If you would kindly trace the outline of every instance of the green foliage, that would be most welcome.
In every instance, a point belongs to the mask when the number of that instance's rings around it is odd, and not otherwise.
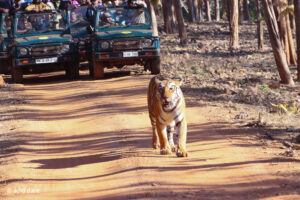
[[[201,69],[199,73],[198,71],[199,76],[203,76],[207,73],[205,69]]]
[[[195,73],[196,75],[197,71],[198,73],[197,66],[193,66],[195,65],[191,66],[191,68],[194,74]]]
[[[257,87],[261,90],[266,93],[270,91],[271,90],[268,85],[260,85]]]

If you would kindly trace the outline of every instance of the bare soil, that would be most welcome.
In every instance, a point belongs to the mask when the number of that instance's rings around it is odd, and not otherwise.
[[[188,25],[190,42],[188,47],[179,47],[177,35],[162,35],[162,73],[168,76],[181,76],[185,82],[182,87],[187,103],[188,138],[187,145],[190,157],[177,159],[176,155],[164,156],[151,148],[151,128],[147,110],[146,97],[148,83],[153,75],[143,72],[140,66],[127,67],[120,71],[115,69],[106,71],[106,80],[93,80],[89,78],[86,71],[81,71],[81,79],[77,81],[66,81],[63,72],[38,75],[27,75],[23,85],[8,84],[0,87],[0,152],[0,199],[31,199],[83,200],[114,199],[236,199],[300,199],[299,126],[299,85],[291,87],[278,84],[278,77],[270,48],[266,43],[266,49],[261,51],[256,50],[255,27],[254,23],[244,23],[241,28],[241,50],[234,52],[228,52],[228,32],[226,23],[210,24]],[[295,66],[291,71],[295,76]],[[285,105],[285,110],[279,105]]]

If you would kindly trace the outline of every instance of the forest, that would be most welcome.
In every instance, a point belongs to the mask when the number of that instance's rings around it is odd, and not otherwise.
[[[295,50],[300,47],[300,8],[299,1],[287,0],[225,0],[221,1],[217,0],[189,0],[185,1],[175,0],[154,0],[151,4],[148,0],[148,7],[151,7],[151,14],[154,26],[157,26],[156,16],[163,17],[163,32],[170,34],[177,32],[179,36],[181,45],[187,45],[189,41],[185,23],[194,24],[200,23],[205,21],[210,22],[228,21],[228,29],[230,33],[228,44],[228,51],[234,51],[240,49],[239,30],[239,25],[244,21],[252,21],[257,23],[256,29],[257,49],[264,49],[264,23],[267,28],[269,38],[267,42],[270,43],[280,78],[282,84],[294,85],[294,80],[288,66],[297,66],[297,61],[300,57],[300,51]],[[300,68],[298,64],[297,76],[296,81],[300,81]],[[297,45],[294,44],[296,39]]]

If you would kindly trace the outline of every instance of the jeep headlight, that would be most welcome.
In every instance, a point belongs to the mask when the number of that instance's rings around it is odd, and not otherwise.
[[[64,44],[61,48],[61,53],[65,53],[69,51],[70,50],[70,46],[68,44]]]
[[[23,56],[24,56],[28,54],[28,49],[23,47],[22,46],[19,50],[20,55]]]
[[[153,43],[154,42],[150,39],[145,39],[143,42],[143,46],[146,47],[152,47]]]
[[[108,41],[104,41],[100,43],[102,44],[100,45],[102,49],[107,49],[111,46],[110,45]]]

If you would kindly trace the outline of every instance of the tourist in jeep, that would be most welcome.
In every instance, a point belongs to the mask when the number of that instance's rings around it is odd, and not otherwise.
[[[8,13],[10,9],[11,10],[14,6],[14,1],[12,0],[0,0],[0,12],[3,12]]]
[[[26,11],[30,12],[29,11],[41,12],[45,10],[51,10],[51,7],[50,7],[46,4],[42,2],[39,0],[33,0],[33,1],[29,6],[25,8],[25,12]]]

